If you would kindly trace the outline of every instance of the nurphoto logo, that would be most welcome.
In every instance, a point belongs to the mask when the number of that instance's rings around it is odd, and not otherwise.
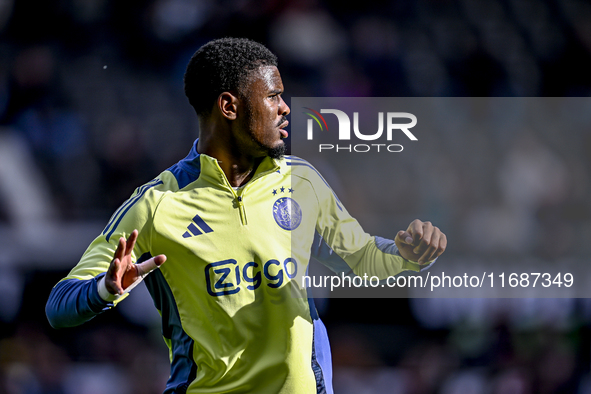
[[[385,140],[381,137],[384,133],[384,118],[386,118],[386,141],[391,142],[395,132],[401,131],[406,137],[412,141],[418,141],[416,137],[409,129],[413,127],[417,124],[417,119],[415,115],[405,112],[387,112],[384,117],[384,112],[378,112],[378,130],[374,133],[365,134],[360,131],[359,122],[359,112],[353,112],[353,127],[351,127],[350,117],[343,111],[336,109],[320,109],[320,112],[308,107],[304,107],[308,112],[303,112],[311,117],[307,122],[307,140],[314,140],[314,120],[321,132],[328,131],[328,126],[323,114],[332,114],[336,116],[338,123],[338,141],[351,141],[352,137],[351,128],[353,131],[353,140],[370,141]],[[319,152],[327,151],[342,152],[356,152],[363,153],[371,151],[384,152],[402,152],[403,146],[399,144],[375,143],[362,143],[360,144],[319,144]],[[406,123],[399,123],[402,118],[411,121]]]

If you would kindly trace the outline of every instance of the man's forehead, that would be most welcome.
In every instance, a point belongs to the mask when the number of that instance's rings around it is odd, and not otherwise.
[[[279,72],[276,66],[262,66],[252,71],[249,76],[249,83],[252,85],[264,86],[271,90],[283,89],[283,85],[281,77]]]

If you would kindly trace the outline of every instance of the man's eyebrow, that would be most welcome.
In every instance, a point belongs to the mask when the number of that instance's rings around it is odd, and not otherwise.
[[[283,90],[281,89],[276,89],[272,90],[268,93],[271,94],[282,94],[283,92]]]

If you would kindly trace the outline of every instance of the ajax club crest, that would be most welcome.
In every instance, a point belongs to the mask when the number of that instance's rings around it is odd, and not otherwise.
[[[288,197],[282,197],[275,201],[273,205],[273,215],[276,222],[283,229],[290,231],[296,229],[300,225],[302,218],[302,212],[298,203],[294,200]]]

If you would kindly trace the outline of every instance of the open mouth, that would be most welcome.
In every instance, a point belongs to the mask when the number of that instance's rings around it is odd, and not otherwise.
[[[289,121],[288,123],[287,121],[283,123],[279,126],[281,137],[282,138],[287,138],[288,136],[288,132],[284,129],[289,125]]]

